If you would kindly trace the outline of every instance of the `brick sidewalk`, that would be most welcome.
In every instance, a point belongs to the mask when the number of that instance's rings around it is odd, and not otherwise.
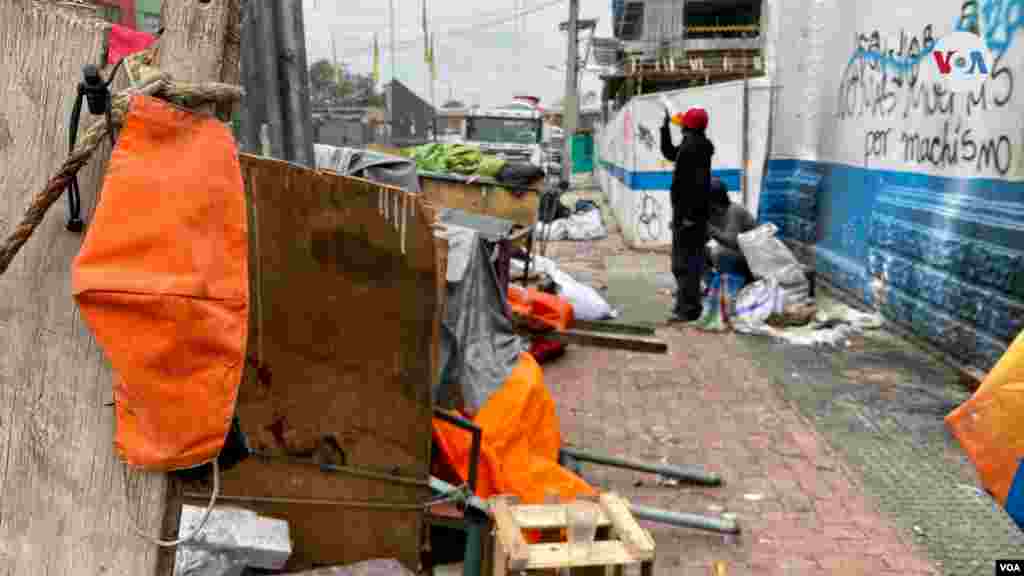
[[[745,533],[735,538],[648,523],[658,545],[656,575],[708,575],[715,560],[726,561],[730,575],[936,575],[935,567],[903,542],[894,525],[876,511],[850,474],[808,422],[781,398],[770,378],[761,376],[732,335],[707,334],[688,328],[664,328],[658,332],[669,344],[669,355],[652,355],[574,347],[561,359],[545,366],[545,381],[557,401],[565,442],[582,448],[655,461],[694,465],[721,474],[726,484],[718,488],[659,486],[656,477],[584,464],[584,476],[604,489],[614,490],[638,503],[677,511],[713,515],[728,512],[736,514]],[[603,276],[601,255],[621,250],[621,241],[616,235],[601,243],[553,243],[548,252],[571,272],[586,267],[597,284]]]

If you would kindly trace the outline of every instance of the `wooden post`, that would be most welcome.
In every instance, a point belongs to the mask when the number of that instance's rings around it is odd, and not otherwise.
[[[65,231],[66,209],[63,202],[45,219],[0,281],[0,403],[3,407],[0,459],[8,464],[0,468],[0,554],[5,571],[15,574],[154,574],[158,564],[158,548],[133,534],[131,523],[153,536],[163,534],[168,483],[164,474],[127,474],[114,452],[111,371],[105,357],[79,316],[70,292],[70,269],[84,236]],[[20,71],[2,76],[6,104],[0,110],[0,196],[0,232],[19,221],[25,206],[66,158],[69,115],[84,65],[100,63],[107,26],[97,19],[46,6],[33,9],[16,0],[0,0],[0,34],[13,49],[0,53],[0,69]],[[166,33],[162,41],[162,60],[180,80],[222,79],[225,1],[201,6],[193,0],[164,2]],[[93,161],[79,175],[84,220],[89,226],[110,146],[104,143]],[[94,119],[83,113],[84,126]]]

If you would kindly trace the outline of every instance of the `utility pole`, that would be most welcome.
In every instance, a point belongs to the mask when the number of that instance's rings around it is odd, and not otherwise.
[[[249,1],[243,4],[241,54],[242,79],[246,92],[243,101],[242,141],[245,151],[256,153],[264,152],[264,138],[271,156],[309,167],[313,166],[313,134],[304,25],[301,0],[283,0],[276,2]]]
[[[567,28],[568,35],[565,97],[563,103],[563,132],[562,177],[565,182],[571,182],[572,174],[572,145],[577,126],[578,106],[577,86],[578,82],[578,32],[579,0],[569,0],[569,18]]]
[[[393,96],[394,92],[395,81],[397,77],[397,68],[396,61],[397,57],[396,34],[396,19],[395,0],[390,0],[389,5],[390,43],[390,56],[389,60],[391,69],[391,89],[387,90],[385,96],[386,98],[385,103],[387,108],[388,142],[389,144],[393,143],[395,120]]]

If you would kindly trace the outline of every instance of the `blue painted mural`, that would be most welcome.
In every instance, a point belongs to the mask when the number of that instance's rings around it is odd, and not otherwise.
[[[988,371],[1024,325],[1024,183],[1018,182],[1022,133],[1019,106],[1014,107],[1015,65],[1009,56],[1016,35],[1024,26],[1024,0],[983,0],[976,15],[961,14],[952,29],[978,31],[996,58],[990,76],[980,91],[955,95],[922,71],[937,36],[931,24],[912,31],[857,33],[853,54],[841,74],[829,124],[835,137],[821,144],[820,157],[849,160],[837,162],[770,159],[759,202],[759,218],[776,224],[785,238],[814,247],[815,265],[819,272],[967,365]]]

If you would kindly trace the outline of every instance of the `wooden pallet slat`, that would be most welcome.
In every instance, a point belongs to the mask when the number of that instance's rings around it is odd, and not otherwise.
[[[502,545],[497,556],[501,557],[509,570],[524,570],[527,564],[530,552],[529,547],[522,533],[522,529],[517,523],[512,511],[511,500],[506,498],[494,498],[490,504],[492,514],[494,518],[496,535]]]
[[[638,556],[653,555],[655,548],[655,544],[649,533],[638,524],[629,509],[628,503],[615,493],[601,494],[600,501],[604,514],[609,518],[617,535],[630,553]]]
[[[651,559],[632,555],[623,542],[614,540],[593,542],[587,557],[569,559],[568,543],[536,544],[530,546],[529,560],[523,570],[548,570],[556,568],[578,568],[596,566],[606,566],[632,564]]]
[[[655,551],[654,540],[647,531],[640,527],[632,515],[627,501],[614,493],[601,494],[599,501],[598,534],[612,535],[612,539],[598,539],[590,544],[586,557],[571,557],[568,542],[545,542],[527,545],[522,530],[559,531],[567,526],[567,504],[512,505],[507,498],[499,497],[491,500],[491,512],[495,527],[493,576],[506,576],[514,572],[528,572],[545,573],[553,569],[572,568],[572,574],[602,573],[601,569],[614,568],[614,574],[622,574],[625,565],[640,565],[642,575],[652,574]]]

